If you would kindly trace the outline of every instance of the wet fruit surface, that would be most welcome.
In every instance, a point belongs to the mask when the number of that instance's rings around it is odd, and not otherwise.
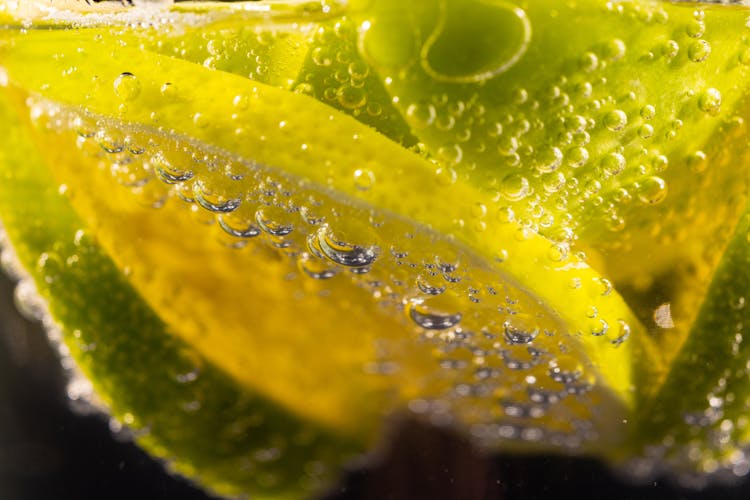
[[[744,9],[639,1],[558,4],[436,0],[410,5],[388,0],[375,3],[251,2],[78,8],[2,4],[6,26],[0,38],[1,109],[9,131],[2,140],[0,212],[9,240],[5,259],[23,278],[18,291],[22,308],[43,319],[86,376],[71,385],[84,394],[93,391],[118,421],[137,430],[139,443],[221,494],[256,492],[270,498],[291,498],[330,483],[343,463],[377,445],[387,416],[402,413],[462,432],[485,450],[587,452],[642,476],[664,467],[687,475],[746,473],[746,356],[743,349],[747,186],[744,94],[750,81]]]

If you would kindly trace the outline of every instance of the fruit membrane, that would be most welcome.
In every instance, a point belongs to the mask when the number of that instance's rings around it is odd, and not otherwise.
[[[750,471],[748,409],[750,405],[750,349],[743,341],[750,314],[747,123],[750,80],[750,12],[743,5],[641,0],[505,0],[170,2],[21,2],[0,0],[0,218],[3,223],[3,262],[18,279],[20,308],[44,321],[73,373],[68,393],[99,406],[169,467],[221,495],[295,499],[330,487],[342,466],[378,447],[389,421],[398,415],[456,429],[485,451],[591,454],[641,479],[666,470],[690,485],[715,477],[742,477]]]

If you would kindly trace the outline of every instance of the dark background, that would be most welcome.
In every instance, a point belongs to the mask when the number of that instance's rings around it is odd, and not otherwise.
[[[19,316],[13,306],[11,282],[0,272],[0,500],[121,500],[212,500],[184,479],[167,475],[159,464],[130,443],[115,440],[103,416],[75,414],[65,397],[62,372],[41,328]],[[453,500],[578,498],[618,500],[735,499],[750,498],[750,481],[733,487],[714,487],[701,491],[681,490],[661,479],[639,486],[624,484],[594,460],[551,457],[482,457],[460,439],[445,432],[406,422],[394,429],[391,448],[379,462],[347,473],[340,483],[324,500]]]

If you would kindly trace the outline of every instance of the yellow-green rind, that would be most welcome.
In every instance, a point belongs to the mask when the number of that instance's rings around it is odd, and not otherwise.
[[[135,431],[138,443],[153,454],[166,460],[169,468],[200,481],[201,485],[226,496],[252,492],[256,499],[295,500],[331,484],[342,464],[362,451],[362,444],[340,436],[292,413],[276,403],[247,389],[205,360],[176,336],[130,286],[128,280],[92,238],[53,178],[4,93],[0,108],[0,118],[5,127],[0,149],[0,217],[21,264],[28,270],[55,321],[62,327],[65,342],[84,374],[92,381],[97,397],[104,401],[112,415]]]
[[[509,255],[497,268],[512,282],[536,296],[569,325],[586,325],[576,332],[604,380],[623,401],[632,402],[629,356],[630,342],[618,347],[612,342],[623,335],[621,320],[637,331],[639,324],[617,293],[604,288],[597,273],[574,255],[565,254],[544,238],[513,223],[488,218],[479,232],[473,224],[477,204],[490,203],[486,194],[466,183],[453,181],[431,163],[350,118],[310,98],[220,72],[210,71],[192,64],[122,45],[107,54],[108,38],[103,33],[81,34],[73,39],[57,32],[35,32],[13,39],[0,57],[14,85],[66,105],[82,105],[92,112],[130,122],[154,125],[185,135],[301,177],[411,219],[458,240],[492,263],[503,251]],[[123,103],[114,98],[112,83],[126,70],[138,75],[141,89],[133,99]],[[353,180],[355,170],[365,167],[372,171],[377,180],[368,191],[359,190]],[[237,94],[247,99],[247,107],[232,120],[226,121],[227,111]],[[159,91],[165,82],[184,83],[176,97],[166,97]],[[414,197],[413,188],[429,184],[429,196]],[[589,308],[595,305],[599,314],[595,321],[589,321]],[[81,100],[80,89],[83,83],[94,82]],[[78,69],[69,77],[57,78],[70,66]],[[51,46],[59,56],[50,61],[48,56]],[[605,322],[608,334],[595,336]],[[224,96],[225,103],[218,103],[216,96]],[[188,84],[200,80],[201,87]]]
[[[747,327],[750,323],[750,246],[748,238],[750,234],[750,212],[746,212],[741,218],[714,274],[689,336],[676,358],[664,383],[657,394],[637,412],[638,440],[643,444],[664,447],[666,457],[684,473],[696,471],[711,473],[719,469],[733,469],[739,476],[748,462],[738,450],[747,447],[750,437],[750,429],[747,412],[750,401],[750,348],[747,339]]]

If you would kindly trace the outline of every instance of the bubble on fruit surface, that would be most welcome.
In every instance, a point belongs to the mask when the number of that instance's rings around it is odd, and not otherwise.
[[[338,271],[334,268],[330,267],[329,263],[322,259],[308,253],[303,253],[298,259],[298,265],[307,276],[317,280],[327,280],[332,278],[338,274]]]
[[[259,228],[255,225],[254,221],[239,218],[229,214],[220,214],[217,218],[218,226],[224,231],[231,236],[239,238],[252,238],[258,236],[261,232]]]
[[[601,164],[602,168],[606,174],[612,176],[617,175],[625,169],[626,163],[624,156],[618,153],[611,153],[603,157]]]
[[[133,73],[127,72],[122,72],[114,81],[114,91],[118,98],[124,101],[134,100],[141,93],[141,85],[140,81]]]
[[[366,104],[367,102],[366,94],[363,88],[349,85],[342,85],[337,91],[337,98],[339,103],[344,107],[350,109],[355,109],[360,108]]]
[[[627,124],[628,120],[626,113],[623,111],[618,109],[612,111],[605,115],[604,119],[604,123],[606,127],[612,131],[619,131],[623,129]]]
[[[417,103],[409,105],[406,111],[406,118],[412,126],[418,129],[422,129],[432,125],[436,117],[436,111],[434,106],[429,103]]]
[[[640,113],[641,118],[648,121],[648,120],[652,120],[656,115],[656,107],[650,104],[647,104],[641,108]]]
[[[211,212],[220,213],[227,213],[232,212],[240,206],[241,199],[233,197],[227,197],[223,194],[212,191],[203,180],[198,180],[193,185],[193,193],[195,201],[203,208]]]
[[[661,45],[661,55],[668,59],[673,59],[678,55],[680,50],[680,46],[678,42],[674,40],[668,40]]]
[[[708,165],[707,156],[704,152],[700,150],[690,154],[687,158],[687,165],[693,172],[698,173],[704,172]]]
[[[588,162],[589,158],[589,153],[587,149],[583,147],[574,147],[569,153],[567,157],[568,162],[572,168],[578,168],[584,165]]]
[[[527,317],[523,320],[514,317],[512,320],[505,321],[503,325],[505,339],[508,343],[515,344],[529,344],[539,335],[539,328],[533,326],[533,319],[531,322]]]
[[[185,170],[175,166],[160,153],[156,153],[150,160],[150,165],[161,179],[165,182],[171,184],[181,183],[190,180],[195,174],[190,170]]]
[[[416,280],[417,287],[422,292],[428,295],[439,295],[446,291],[447,287],[442,279],[440,279],[432,275],[420,275]]]
[[[407,311],[409,316],[414,323],[420,327],[429,330],[445,330],[453,327],[459,324],[462,318],[462,313],[447,313],[440,311],[433,310],[426,306],[422,301],[414,300],[407,305]]]
[[[361,168],[355,170],[353,175],[356,188],[362,191],[366,191],[370,190],[375,182],[375,175],[372,170],[365,168]]]
[[[264,207],[258,209],[255,213],[255,219],[259,228],[268,234],[274,237],[281,237],[286,236],[293,232],[295,228],[294,224],[287,221],[287,215],[284,210],[277,207]]]
[[[530,186],[528,180],[523,176],[519,174],[509,174],[502,180],[501,189],[501,194],[507,199],[511,201],[517,201],[524,198],[530,194]]]
[[[711,115],[715,115],[719,113],[721,107],[722,97],[721,92],[714,88],[709,88],[700,94],[698,101],[698,105],[701,110]]]
[[[317,241],[320,249],[325,257],[336,263],[346,267],[357,268],[362,268],[370,266],[377,260],[379,252],[379,248],[372,246],[362,246],[338,240],[330,229],[324,226],[317,232]]]
[[[697,63],[702,62],[708,58],[711,53],[712,48],[709,42],[701,39],[702,40],[697,40],[691,43],[688,48],[688,58],[692,61]]]
[[[176,98],[178,94],[177,90],[176,85],[170,82],[166,82],[160,86],[160,94],[167,99],[172,99]]]
[[[657,204],[661,202],[666,198],[668,191],[667,184],[662,178],[655,176],[650,176],[640,182],[637,188],[638,197],[641,202],[645,204]]]
[[[650,124],[644,124],[639,127],[638,134],[642,139],[649,139],[653,137],[654,133],[654,127]]]
[[[624,57],[626,53],[627,49],[626,45],[620,38],[615,38],[606,43],[604,47],[603,53],[605,57],[611,61],[616,61]]]
[[[558,169],[562,163],[563,159],[563,153],[559,148],[555,147],[546,148],[541,151],[538,156],[538,162],[536,166],[537,170],[544,173],[552,172]]]

